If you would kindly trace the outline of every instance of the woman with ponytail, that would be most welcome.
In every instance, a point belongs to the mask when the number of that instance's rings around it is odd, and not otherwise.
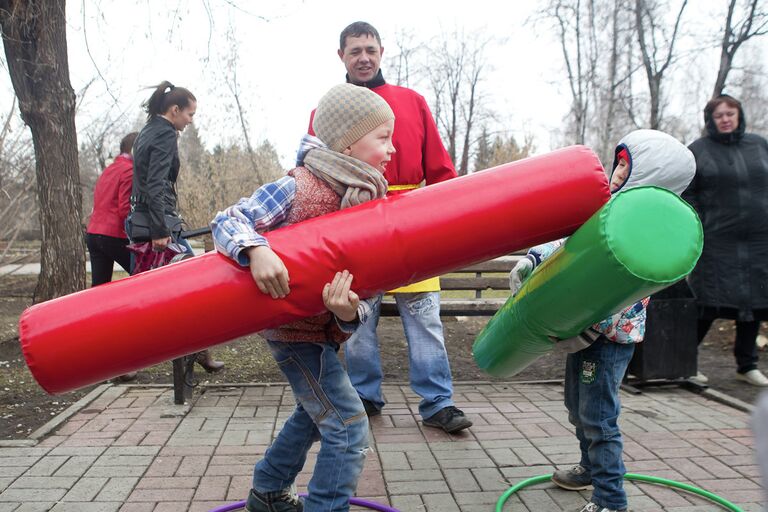
[[[184,130],[193,120],[197,105],[195,96],[186,88],[177,87],[165,80],[156,87],[152,95],[143,105],[147,114],[147,122],[140,132],[133,146],[134,164],[131,203],[131,213],[127,224],[129,236],[132,242],[150,242],[154,251],[163,252],[172,241],[192,255],[191,247],[181,236],[183,221],[177,211],[177,199],[176,182],[179,174],[178,133]],[[216,372],[223,368],[223,363],[214,360],[207,350],[197,354],[197,361],[207,372]]]
[[[151,242],[154,250],[163,251],[174,236],[181,245],[189,245],[184,241],[178,239],[182,222],[177,210],[177,200],[176,185],[180,164],[178,153],[178,133],[191,123],[196,110],[196,98],[188,89],[173,86],[168,80],[158,85],[152,95],[143,105],[147,114],[147,122],[138,135],[133,148],[134,160],[134,170],[131,201],[130,236],[132,242]]]

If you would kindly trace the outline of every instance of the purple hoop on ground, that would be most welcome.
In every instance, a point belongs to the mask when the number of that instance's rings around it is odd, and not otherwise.
[[[350,498],[350,504],[381,512],[400,512],[397,509],[375,502],[353,497],[354,498]],[[212,509],[208,512],[226,512],[244,509],[246,502],[245,500],[228,504]],[[306,496],[305,492],[298,495],[301,496]]]

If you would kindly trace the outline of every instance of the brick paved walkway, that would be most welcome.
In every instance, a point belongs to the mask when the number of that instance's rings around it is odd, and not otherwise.
[[[293,402],[290,390],[281,385],[206,388],[192,408],[173,405],[170,388],[118,386],[108,387],[37,444],[31,440],[0,448],[0,512],[66,511],[79,512],[126,512],[207,511],[228,502],[242,500],[249,489],[253,462],[263,454],[278,425],[290,415]],[[515,482],[577,462],[577,444],[568,423],[559,384],[456,384],[456,400],[476,424],[462,435],[452,436],[421,426],[414,414],[419,399],[405,386],[390,385],[384,390],[389,402],[382,415],[372,420],[373,444],[358,490],[359,496],[390,504],[404,512],[493,512],[498,497]],[[628,470],[688,482],[716,493],[752,512],[762,510],[758,504],[763,499],[747,414],[676,387],[648,389],[641,395],[623,394],[624,411],[621,418]],[[695,496],[650,485],[628,483],[631,510],[693,512],[721,509]],[[548,484],[523,491],[509,500],[504,511],[544,511],[577,510],[590,494],[561,491]],[[304,471],[298,483],[301,490],[307,483],[310,471]]]

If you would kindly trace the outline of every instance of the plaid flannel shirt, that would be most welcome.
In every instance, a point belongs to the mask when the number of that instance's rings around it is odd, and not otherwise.
[[[236,204],[217,214],[211,224],[214,243],[218,251],[244,266],[249,266],[249,257],[243,252],[247,247],[269,246],[267,239],[259,233],[281,226],[288,216],[296,194],[296,182],[292,176],[285,176],[276,181],[263,185],[249,197],[240,199]],[[346,322],[337,319],[340,328],[345,332],[354,332],[359,324],[363,323],[370,317],[376,297],[360,301],[358,308],[358,321]]]

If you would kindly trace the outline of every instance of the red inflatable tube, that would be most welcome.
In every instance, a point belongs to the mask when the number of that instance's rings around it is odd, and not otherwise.
[[[267,236],[274,251],[282,258],[289,272],[291,292],[285,299],[274,300],[259,291],[248,270],[217,253],[210,253],[128,278],[32,306],[21,315],[19,332],[24,356],[35,379],[48,393],[61,393],[108,379],[245,335],[324,311],[320,290],[338,270],[349,269],[354,275],[353,290],[365,297],[571,234],[609,199],[607,180],[598,158],[586,147],[574,146],[369,203],[270,232]]]

